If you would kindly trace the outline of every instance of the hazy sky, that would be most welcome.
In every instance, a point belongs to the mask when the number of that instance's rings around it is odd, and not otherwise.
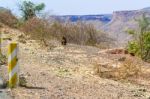
[[[37,3],[44,2],[46,5],[46,11],[51,11],[52,14],[61,15],[77,15],[94,14],[105,14],[114,12],[112,11],[125,10],[134,10],[143,8],[148,7],[150,7],[150,0],[29,0]],[[17,5],[21,0],[0,0],[0,6],[7,7],[5,8],[10,8],[14,13],[18,13],[17,6]]]

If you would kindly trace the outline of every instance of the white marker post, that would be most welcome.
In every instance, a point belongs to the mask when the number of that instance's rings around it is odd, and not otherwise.
[[[9,88],[13,88],[17,86],[19,81],[19,74],[18,59],[17,55],[18,51],[18,44],[16,43],[10,43],[8,51],[8,66],[9,80]]]

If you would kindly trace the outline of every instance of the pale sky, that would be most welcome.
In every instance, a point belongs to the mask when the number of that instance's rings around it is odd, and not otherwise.
[[[97,14],[108,14],[114,12],[112,11],[129,10],[134,10],[141,9],[146,7],[150,7],[150,0],[29,0],[36,3],[40,3],[42,2],[46,4],[46,8],[45,11],[51,11],[52,14],[59,15],[80,15]],[[0,0],[0,6],[8,8],[12,10],[14,14],[15,13],[19,13],[17,8],[17,4],[23,0]]]

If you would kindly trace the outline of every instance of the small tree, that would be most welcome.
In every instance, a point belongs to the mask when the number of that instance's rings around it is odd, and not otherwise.
[[[143,60],[148,61],[150,60],[150,27],[149,29],[150,23],[150,18],[149,18],[144,15],[143,15],[142,19],[138,20],[139,25],[139,29],[140,30],[136,31],[131,30],[127,32],[132,35],[134,38],[134,40],[129,42],[128,47],[129,52],[132,53],[133,53],[141,57]]]
[[[45,4],[43,3],[37,5],[30,1],[23,1],[22,4],[19,5],[19,8],[23,15],[23,17],[25,21],[29,19],[34,17],[39,13],[45,8]]]

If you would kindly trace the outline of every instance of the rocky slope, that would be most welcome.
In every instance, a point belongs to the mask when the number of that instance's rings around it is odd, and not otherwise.
[[[41,46],[40,44],[33,40],[28,39],[28,37],[24,37],[25,42],[20,42],[19,38],[23,33],[17,30],[4,27],[0,30],[3,34],[2,37],[10,37],[11,41],[7,39],[6,45],[13,41],[17,41],[19,44],[19,57],[20,75],[23,75],[26,79],[27,83],[27,87],[18,87],[10,91],[9,94],[15,99],[72,99],[121,99],[144,99],[149,98],[150,94],[149,85],[150,77],[148,76],[146,80],[143,78],[131,78],[137,82],[135,83],[115,81],[111,79],[105,79],[98,76],[94,73],[93,68],[95,62],[101,63],[101,64],[109,62],[113,63],[116,58],[113,58],[113,56],[103,52],[106,52],[97,48],[88,46],[84,46],[69,44],[66,46],[62,46],[58,43],[51,47],[50,46],[46,48]],[[8,79],[7,69],[7,65],[0,66],[0,75],[4,75]],[[3,46],[3,53],[6,54],[7,50],[7,46]],[[121,56],[116,56],[119,57]]]
[[[109,34],[109,35],[117,40],[116,42],[117,43],[115,44],[120,46],[125,44],[130,40],[130,36],[128,35],[126,31],[129,29],[136,29],[138,28],[138,24],[136,20],[136,19],[140,19],[143,14],[148,15],[146,16],[150,16],[150,9],[149,11],[147,7],[147,10],[146,8],[141,10],[127,11],[117,11],[113,13],[113,17],[111,21],[112,22],[110,22],[102,28],[103,30]]]

